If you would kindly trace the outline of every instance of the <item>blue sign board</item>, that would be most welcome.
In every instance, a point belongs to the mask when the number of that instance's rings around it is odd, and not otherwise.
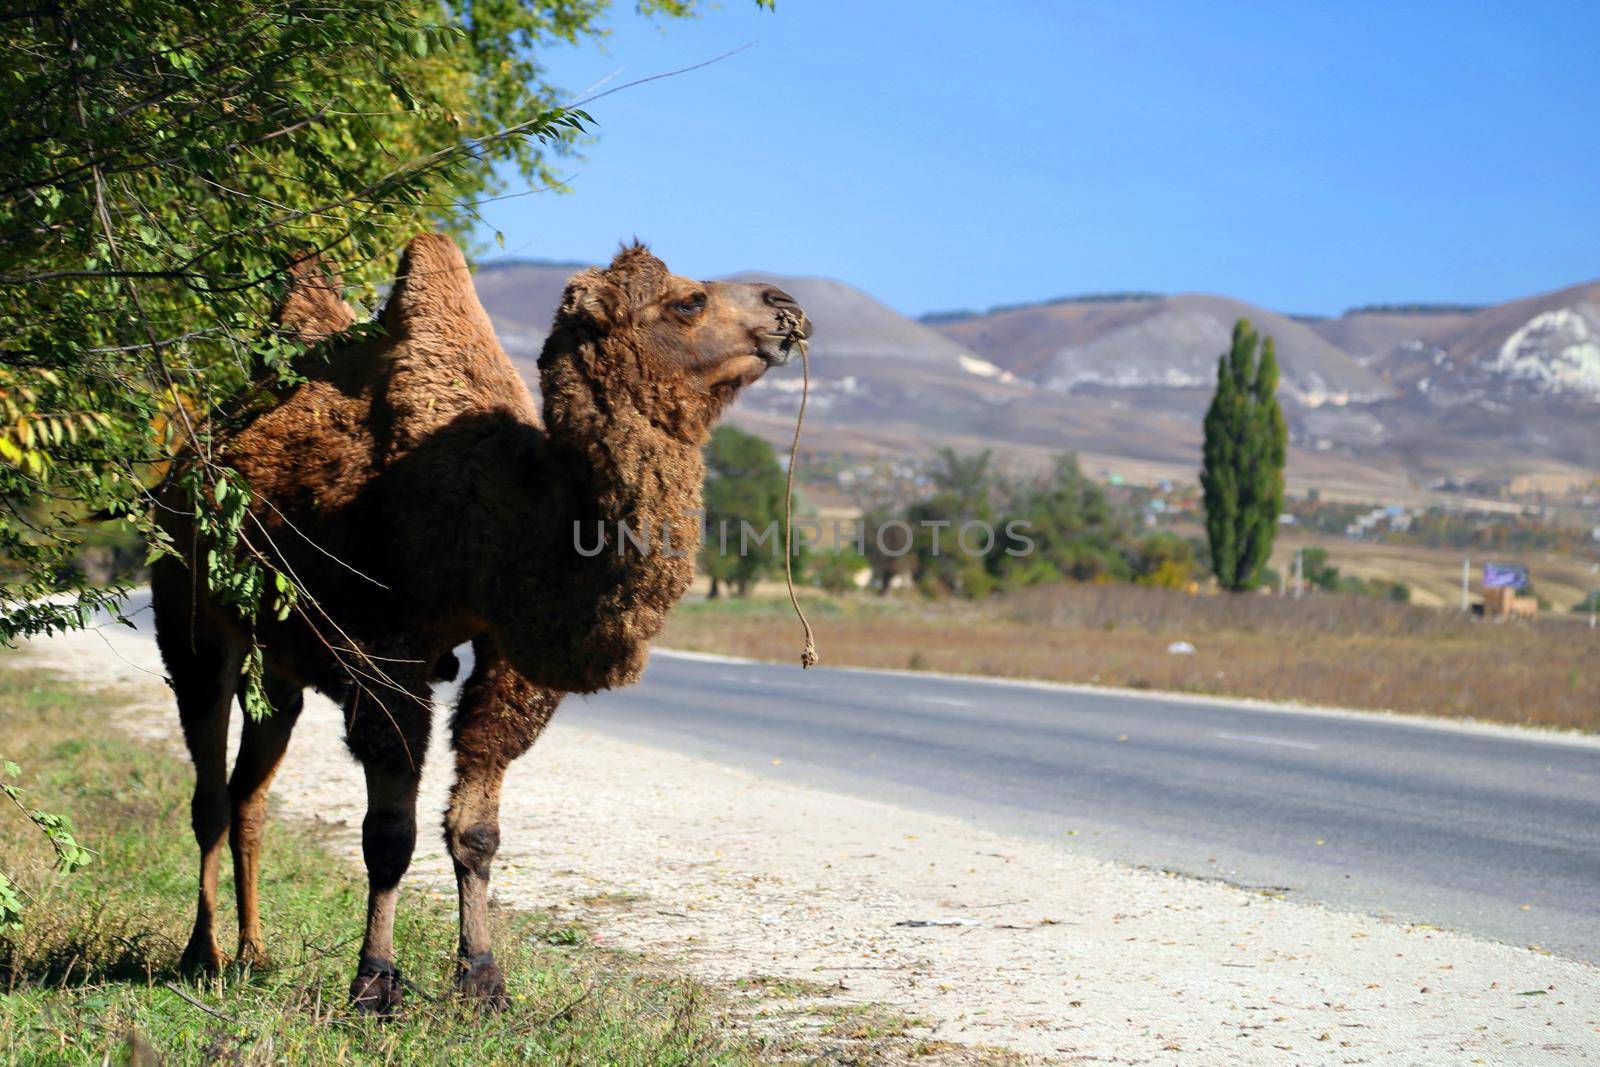
[[[1495,588],[1509,588],[1522,591],[1528,584],[1528,569],[1523,566],[1505,564],[1489,563],[1484,566],[1483,577],[1483,585],[1484,589]]]

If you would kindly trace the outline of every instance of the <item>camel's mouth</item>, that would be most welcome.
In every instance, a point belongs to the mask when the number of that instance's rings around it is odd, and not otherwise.
[[[797,330],[771,333],[763,337],[758,345],[756,354],[769,368],[783,366],[790,362],[794,355],[805,350],[808,345],[807,337],[811,331],[807,328],[803,333]]]
[[[793,298],[779,290],[770,289],[765,296],[765,301],[776,309],[775,328],[764,335],[757,352],[770,368],[787,364],[796,352],[804,352],[813,331],[812,323]]]

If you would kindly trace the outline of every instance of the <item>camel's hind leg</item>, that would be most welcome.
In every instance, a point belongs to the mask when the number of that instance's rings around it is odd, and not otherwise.
[[[192,827],[201,853],[195,925],[180,964],[185,970],[215,972],[223,963],[214,930],[219,865],[230,809],[226,783],[228,726],[231,706],[245,650],[224,634],[199,632],[190,608],[188,571],[176,566],[158,567],[152,578],[158,642],[176,697],[183,732],[195,770],[195,785],[191,807]]]
[[[506,766],[530,747],[556,709],[561,694],[535,687],[506,664],[488,639],[475,643],[475,670],[463,689],[452,724],[456,777],[445,822],[446,841],[453,858],[458,883],[460,926],[458,987],[491,1007],[506,1005],[503,976],[493,958],[487,913],[490,866],[499,844],[499,802]]]
[[[232,807],[230,831],[239,922],[237,961],[257,965],[265,962],[265,949],[261,932],[257,881],[270,785],[282,759],[303,706],[303,688],[268,668],[264,681],[265,695],[272,713],[258,721],[245,714],[239,754],[228,786]]]

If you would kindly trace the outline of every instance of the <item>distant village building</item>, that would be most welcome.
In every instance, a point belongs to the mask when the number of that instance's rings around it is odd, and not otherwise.
[[[1394,532],[1402,532],[1410,529],[1413,519],[1412,515],[1401,505],[1390,505],[1385,507],[1379,507],[1359,516],[1347,526],[1345,532],[1347,537],[1358,540],[1376,531],[1381,527]]]

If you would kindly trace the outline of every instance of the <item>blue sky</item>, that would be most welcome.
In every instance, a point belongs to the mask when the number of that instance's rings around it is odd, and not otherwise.
[[[753,47],[705,69],[630,89],[593,104],[600,139],[570,166],[572,194],[528,196],[485,206],[486,220],[505,234],[507,253],[533,258],[603,260],[624,236],[647,239],[675,271],[703,277],[749,268],[843,278],[908,314],[1110,290],[1214,291],[1284,311],[1334,313],[1354,304],[1395,301],[1495,302],[1600,277],[1600,3],[1137,2],[781,0],[772,14],[745,0],[727,0],[695,21],[648,22],[623,5],[606,46],[548,50],[543,58],[557,82],[578,91],[612,75],[608,86],[704,60],[753,41]]]

